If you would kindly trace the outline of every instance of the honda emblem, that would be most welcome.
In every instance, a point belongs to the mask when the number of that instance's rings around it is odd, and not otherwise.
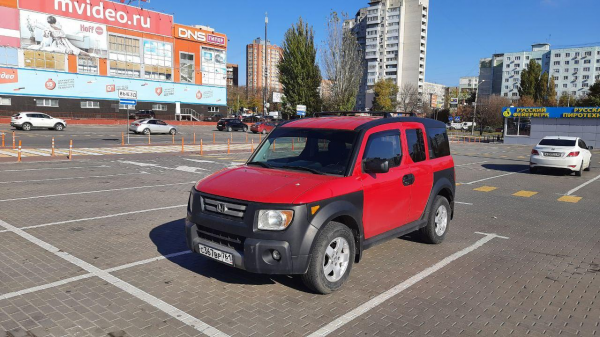
[[[228,209],[226,205],[222,203],[218,203],[216,206],[216,209],[218,213],[225,213]]]

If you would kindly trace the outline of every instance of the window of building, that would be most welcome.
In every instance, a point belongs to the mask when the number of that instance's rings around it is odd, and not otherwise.
[[[565,56],[565,57],[569,57],[572,55],[570,53],[566,53]]]
[[[563,80],[568,80],[568,76],[563,76]]]
[[[589,60],[584,60],[584,64],[590,64],[591,62],[591,60],[587,59]]]
[[[152,106],[152,110],[157,111],[167,111],[168,109],[167,105],[165,104],[153,104]]]
[[[592,54],[592,52],[590,51],[586,51],[585,54],[585,56],[591,56]]]
[[[571,61],[568,60],[564,61],[565,66],[566,65],[569,65],[571,63],[569,62]]]
[[[506,60],[509,61],[511,60],[511,57],[506,57]]]
[[[139,78],[141,77],[141,44],[139,39],[135,38],[121,36],[110,34],[109,37],[109,74],[112,76]]]
[[[57,107],[59,106],[58,101],[58,99],[36,99],[36,106],[41,107]]]
[[[569,72],[569,68],[564,68],[564,72]]]
[[[195,83],[195,73],[194,54],[181,52],[180,55],[180,71],[181,77],[180,82],[185,83]]]
[[[589,87],[589,83],[584,83],[583,82],[582,87],[586,88]]]
[[[589,72],[590,71],[590,67],[584,67],[583,70],[585,72]]]
[[[156,80],[168,81],[172,81],[172,49],[171,44],[157,41],[145,40],[144,43],[144,78]]]
[[[517,82],[521,80],[519,78],[515,78],[514,77],[513,82]]]
[[[509,80],[508,78],[504,80],[506,81],[504,82],[507,82],[508,84]]]
[[[520,64],[518,63],[516,63],[515,66],[515,68],[520,68]]]
[[[580,55],[579,51],[578,53],[577,51],[575,54],[575,57],[579,57]]]
[[[600,67],[596,67],[595,69],[596,71],[600,71]]]
[[[520,75],[520,71],[514,71],[514,75]]]
[[[507,118],[506,121],[507,135],[512,136],[530,136],[531,122],[530,118],[526,117],[518,117],[516,118]]]
[[[513,97],[517,97],[518,95],[518,93],[514,92],[512,94]]]
[[[574,88],[577,88],[577,83],[572,83],[572,87]]]
[[[423,134],[420,129],[409,129],[405,131],[406,135],[406,138],[409,154],[414,163],[420,162],[426,159],[425,146]]]
[[[98,58],[91,57],[87,56],[79,55],[77,59],[78,61],[78,73],[85,74],[90,74],[97,75],[98,73]]]
[[[558,76],[554,76],[554,80],[556,81],[560,79],[559,78]]]
[[[66,69],[66,64],[65,60],[66,54],[40,51],[28,50],[24,50],[23,53],[24,57],[24,61],[25,67],[65,71]]]
[[[578,72],[578,68],[573,68],[573,72],[576,73]]]
[[[558,69],[554,69],[555,74],[556,73],[559,73],[560,71],[560,69],[556,68]]]
[[[18,66],[18,49],[16,48],[0,46],[0,65],[17,66]]]
[[[515,59],[515,60],[519,60],[522,58],[520,56],[516,56]]]
[[[81,108],[99,108],[99,102],[97,101],[81,101],[80,104]]]
[[[504,96],[507,97],[508,97],[508,93],[504,93]]]
[[[560,56],[562,55],[558,53],[557,52],[554,56],[558,58],[562,57]]]
[[[563,88],[568,88],[568,84],[563,84]]]
[[[525,56],[525,59],[528,60],[531,58],[529,56]]]
[[[9,106],[11,105],[11,98],[5,97],[0,97],[0,105]]]
[[[574,96],[576,95],[576,91],[571,91],[571,95]]]
[[[208,112],[211,113],[218,113],[220,109],[221,108],[217,107],[211,106],[212,107],[208,107]]]
[[[560,61],[555,61],[554,64],[555,65],[557,66],[560,65]]]
[[[579,60],[574,60],[574,64],[579,64]]]

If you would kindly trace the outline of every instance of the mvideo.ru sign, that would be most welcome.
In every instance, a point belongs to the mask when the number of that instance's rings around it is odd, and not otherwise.
[[[72,18],[123,28],[144,32],[166,36],[171,36],[172,32],[173,18],[171,15],[146,10],[136,7],[122,4],[110,1],[97,0],[19,0],[19,5],[20,9],[25,9]]]
[[[600,119],[600,107],[504,107],[502,110],[503,117],[508,118],[517,118],[521,117],[526,118],[572,118],[595,119]]]

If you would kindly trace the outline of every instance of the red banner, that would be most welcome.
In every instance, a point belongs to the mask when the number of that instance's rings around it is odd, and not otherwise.
[[[171,36],[172,32],[173,17],[169,15],[142,9],[109,1],[97,0],[19,0],[19,7],[22,9],[27,9],[40,12],[105,24],[111,26],[140,31],[160,35]]]

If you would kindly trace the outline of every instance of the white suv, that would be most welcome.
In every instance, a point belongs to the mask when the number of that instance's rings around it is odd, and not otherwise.
[[[530,173],[536,173],[537,169],[541,167],[564,169],[575,172],[577,176],[582,176],[582,170],[589,171],[591,167],[591,159],[592,155],[590,151],[593,147],[587,146],[583,140],[577,137],[562,137],[552,136],[550,137],[545,137],[532,149],[530,159]]]
[[[66,121],[62,119],[54,118],[46,114],[34,112],[23,112],[15,114],[11,117],[11,121],[10,125],[16,128],[21,130],[28,131],[34,128],[38,128],[53,129],[57,131],[62,131],[67,125]]]

